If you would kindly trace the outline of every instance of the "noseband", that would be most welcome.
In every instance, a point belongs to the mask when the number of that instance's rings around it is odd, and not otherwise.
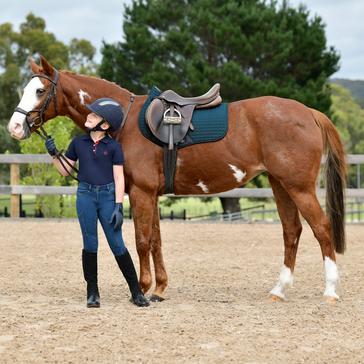
[[[34,126],[40,128],[43,134],[43,135],[37,130],[34,131],[46,140],[47,134],[44,129],[43,125],[45,121],[44,119],[44,115],[53,99],[56,114],[58,114],[57,91],[57,83],[59,78],[59,74],[57,70],[55,70],[55,75],[53,80],[49,76],[42,74],[33,74],[31,78],[37,77],[46,79],[51,82],[51,87],[49,91],[45,100],[44,104],[38,109],[27,111],[19,107],[15,107],[14,111],[26,115],[26,122],[30,131]],[[31,113],[39,113],[33,118],[31,117]]]

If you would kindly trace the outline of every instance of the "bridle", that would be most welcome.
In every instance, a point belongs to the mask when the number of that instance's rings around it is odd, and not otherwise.
[[[38,109],[27,111],[17,106],[14,111],[26,115],[26,122],[30,132],[33,127],[39,127],[42,131],[37,130],[33,130],[44,139],[45,139],[49,136],[44,129],[43,125],[45,121],[44,119],[44,115],[48,108],[52,100],[53,100],[55,111],[57,115],[58,113],[57,90],[57,83],[59,78],[59,74],[57,70],[53,70],[55,71],[54,79],[52,79],[48,76],[43,74],[32,74],[31,78],[39,77],[40,78],[44,78],[51,82],[51,87],[46,97],[44,104]],[[31,117],[31,113],[39,113],[33,118]]]
[[[33,127],[39,127],[40,131],[37,129],[33,130],[43,139],[46,140],[50,137],[47,133],[43,127],[43,125],[45,122],[44,115],[52,101],[53,100],[56,115],[58,115],[57,84],[59,79],[59,75],[58,71],[54,69],[55,74],[53,79],[46,75],[42,74],[33,74],[31,78],[37,77],[46,79],[51,82],[51,87],[46,97],[44,104],[38,109],[27,111],[19,107],[15,107],[14,111],[26,115],[26,121],[30,134]],[[72,178],[78,181],[78,178],[72,175],[64,164],[65,161],[72,170],[78,173],[78,169],[68,162],[62,151],[58,151],[55,156],[60,162],[62,166]],[[31,118],[31,113],[38,113],[35,117]]]

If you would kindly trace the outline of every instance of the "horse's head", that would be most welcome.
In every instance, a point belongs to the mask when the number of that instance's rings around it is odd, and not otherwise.
[[[8,126],[8,130],[13,138],[20,140],[29,138],[32,132],[36,130],[44,124],[48,120],[55,117],[58,113],[57,86],[58,76],[58,72],[45,58],[41,56],[41,66],[37,65],[32,58],[30,61],[30,66],[33,74],[30,80],[24,89],[23,95],[10,120]]]

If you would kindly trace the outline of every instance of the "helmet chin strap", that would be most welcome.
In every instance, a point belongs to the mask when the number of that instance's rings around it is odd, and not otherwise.
[[[106,129],[101,128],[101,126],[105,121],[104,119],[100,121],[96,126],[92,128],[86,127],[86,128],[89,133],[93,131],[102,131],[107,132],[108,129],[104,130]]]

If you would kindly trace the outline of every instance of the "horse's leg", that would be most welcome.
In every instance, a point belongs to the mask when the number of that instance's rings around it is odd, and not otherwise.
[[[153,217],[153,225],[151,243],[151,248],[154,266],[155,272],[156,286],[154,291],[151,297],[151,301],[164,301],[163,295],[168,283],[168,279],[165,267],[162,253],[161,242],[160,225],[160,221],[158,203],[158,197],[155,203]]]
[[[135,232],[136,246],[139,258],[140,268],[140,275],[139,279],[141,288],[145,294],[148,291],[152,285],[152,278],[150,264],[151,240],[152,232],[153,212],[156,198],[155,194],[147,193],[135,186],[131,186],[129,196],[132,208],[133,217],[135,228]]]
[[[317,198],[314,183],[309,188],[303,189],[301,185],[300,189],[291,185],[287,190],[301,213],[310,226],[314,234],[320,245],[324,262],[326,287],[324,292],[324,296],[328,297],[328,301],[334,302],[339,298],[336,292],[336,287],[339,277],[336,261],[334,248],[332,243],[331,228],[329,220],[322,209]]]
[[[278,281],[275,287],[270,292],[273,300],[286,299],[285,292],[286,288],[293,284],[293,274],[299,240],[302,230],[302,226],[296,205],[278,180],[269,175],[268,177],[272,188],[283,229],[284,245],[284,265],[282,266]]]

